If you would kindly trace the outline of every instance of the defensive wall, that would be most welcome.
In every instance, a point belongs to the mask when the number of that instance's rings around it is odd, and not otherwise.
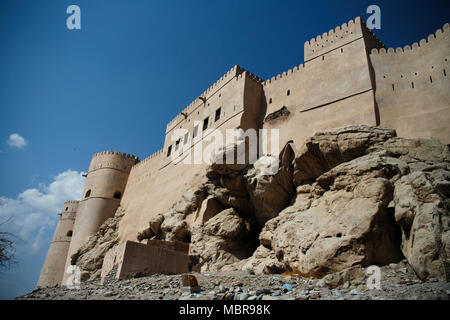
[[[437,137],[444,143],[450,143],[450,77],[449,73],[450,47],[450,31],[448,22],[443,27],[419,42],[408,45],[403,48],[373,49],[370,55],[370,61],[373,67],[375,76],[375,99],[378,107],[380,118],[380,124],[390,127],[395,128],[399,136],[412,138],[423,137]]]
[[[52,286],[60,284],[63,278],[65,264],[71,240],[73,233],[73,229],[78,208],[78,201],[68,201],[64,203],[51,243],[43,266],[38,281],[37,286]]]

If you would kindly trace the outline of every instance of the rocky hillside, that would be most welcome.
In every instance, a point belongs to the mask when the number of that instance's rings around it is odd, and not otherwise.
[[[287,273],[310,278],[323,278],[327,275],[342,272],[356,266],[387,265],[405,260],[417,277],[423,281],[431,279],[446,280],[450,252],[449,203],[450,187],[450,148],[434,139],[406,139],[397,137],[394,130],[382,127],[353,126],[319,133],[310,138],[298,153],[289,143],[284,147],[279,157],[263,157],[251,166],[222,164],[228,152],[236,152],[235,146],[227,147],[220,151],[207,172],[208,182],[194,190],[187,190],[184,196],[168,212],[156,216],[136,236],[139,241],[152,238],[187,242],[191,243],[191,254],[197,255],[201,272],[228,272],[240,270],[257,274],[276,274]],[[122,211],[84,246],[73,260],[85,271],[84,279],[97,279],[104,253],[118,242],[115,230]],[[272,175],[267,173],[274,167],[279,168]]]

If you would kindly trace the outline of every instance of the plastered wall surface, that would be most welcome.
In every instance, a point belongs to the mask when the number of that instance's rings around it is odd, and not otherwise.
[[[63,276],[64,269],[69,248],[78,207],[78,201],[69,201],[64,203],[57,226],[56,227],[53,238],[51,243],[37,283],[38,286],[53,286],[61,283]]]
[[[382,125],[395,128],[399,136],[415,138],[420,137],[436,137],[444,143],[450,143],[450,77],[449,73],[450,47],[450,31],[448,23],[443,28],[438,30],[427,38],[404,48],[373,50],[369,57],[375,71],[375,95],[380,115],[380,121]]]

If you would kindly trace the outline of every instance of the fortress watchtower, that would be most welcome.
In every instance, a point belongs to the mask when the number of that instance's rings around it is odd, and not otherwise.
[[[139,162],[139,158],[135,156],[113,151],[106,151],[94,155],[91,161],[87,175],[84,189],[79,205],[77,216],[74,227],[72,239],[67,257],[65,271],[71,263],[71,257],[88,239],[88,238],[96,233],[103,222],[114,215],[124,192],[132,166]],[[63,283],[68,275],[64,273]]]
[[[63,277],[64,269],[69,248],[72,237],[74,225],[78,207],[78,201],[66,201],[60,214],[60,217],[43,266],[40,275],[37,285],[39,287],[53,286],[61,283]]]

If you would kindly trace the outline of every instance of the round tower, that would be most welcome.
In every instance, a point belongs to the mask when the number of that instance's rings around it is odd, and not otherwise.
[[[66,201],[61,211],[59,220],[44,263],[40,275],[37,285],[38,287],[42,287],[58,285],[62,282],[67,256],[73,232],[73,229],[77,212],[78,205],[78,201]]]
[[[71,242],[67,258],[65,269],[71,264],[71,257],[89,238],[97,232],[99,228],[108,218],[113,217],[123,195],[131,168],[134,165],[139,162],[139,158],[123,153],[110,151],[106,151],[93,155],[86,178],[85,185],[79,205]],[[69,275],[65,271],[63,279],[64,283]]]

